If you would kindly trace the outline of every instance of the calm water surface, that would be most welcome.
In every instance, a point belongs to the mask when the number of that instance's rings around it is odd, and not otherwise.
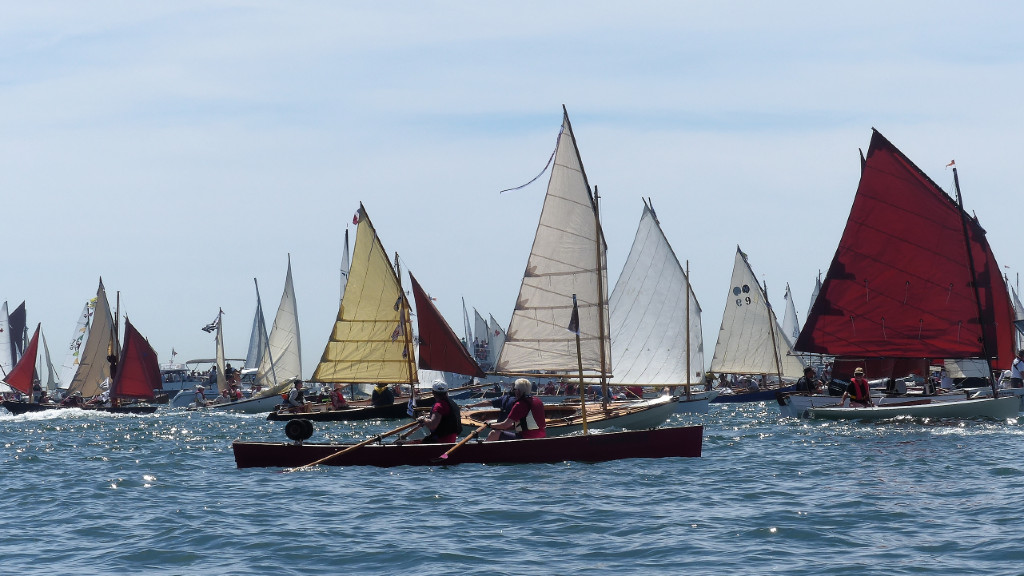
[[[1024,522],[1019,488],[1024,478],[1024,428],[1016,422],[877,423],[818,423],[781,418],[775,405],[713,406],[710,415],[674,415],[670,424],[705,424],[702,459],[627,460],[610,463],[377,469],[325,467],[285,474],[273,469],[236,470],[230,447],[232,439],[284,440],[283,425],[258,416],[167,411],[145,416],[99,414],[65,410],[14,417],[0,409],[0,527],[0,574],[398,574],[777,574],[1024,574]],[[396,426],[394,422],[320,423],[312,441],[361,439]]]

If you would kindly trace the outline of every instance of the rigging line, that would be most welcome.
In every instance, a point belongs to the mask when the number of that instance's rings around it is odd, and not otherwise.
[[[519,186],[499,191],[499,194],[509,191],[515,191],[527,187],[541,177],[548,169],[550,167],[557,152],[559,143],[563,130],[564,129],[560,128],[556,142],[555,147],[542,171],[529,181]]]

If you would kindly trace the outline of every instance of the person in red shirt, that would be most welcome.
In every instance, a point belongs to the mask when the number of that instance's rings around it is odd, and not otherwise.
[[[515,381],[514,390],[517,400],[507,418],[501,422],[487,423],[492,432],[488,435],[487,441],[499,440],[541,438],[546,438],[546,427],[544,406],[541,400],[531,394],[531,385],[528,379],[522,378]]]
[[[420,425],[428,429],[429,433],[421,442],[426,443],[452,443],[456,442],[461,427],[459,406],[449,398],[445,382],[441,380],[436,380],[431,387],[435,402],[431,410],[430,419],[422,416],[418,418]]]

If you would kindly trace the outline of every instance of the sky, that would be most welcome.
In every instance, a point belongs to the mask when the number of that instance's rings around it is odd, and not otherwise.
[[[1024,6],[1014,2],[872,1],[854,3],[721,1],[393,2],[5,2],[0,9],[0,195],[7,246],[0,279],[0,301],[26,302],[30,327],[40,321],[56,364],[61,363],[80,311],[102,277],[108,293],[165,361],[213,357],[214,340],[201,329],[223,308],[227,356],[244,357],[256,302],[255,277],[269,325],[277,308],[290,254],[299,315],[304,376],[312,375],[337,315],[344,232],[362,201],[384,244],[418,279],[460,336],[463,302],[508,326],[539,217],[548,175],[522,190],[498,193],[528,181],[543,168],[553,149],[566,105],[589,181],[599,189],[612,285],[624,263],[648,196],[679,259],[689,262],[692,285],[701,304],[706,363],[710,362],[726,301],[736,246],[741,246],[778,309],[788,282],[803,322],[817,274],[827,270],[844,227],[859,177],[859,155],[875,127],[948,192],[953,190],[949,162],[955,159],[967,210],[977,214],[1012,284],[1024,264],[1017,253],[1023,215],[1018,162],[1024,151]]]

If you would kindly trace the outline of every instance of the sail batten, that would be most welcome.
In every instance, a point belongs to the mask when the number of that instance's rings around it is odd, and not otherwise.
[[[984,358],[987,341],[991,360],[1006,367],[1012,357],[1012,306],[998,267],[978,220],[965,214],[954,200],[878,132],[874,130],[844,233],[795,348],[802,351],[840,356],[864,356],[902,358]],[[974,295],[973,284],[978,284],[978,299]]]
[[[580,354],[584,373],[590,375],[610,375],[610,350],[608,320],[606,246],[597,216],[596,202],[588,185],[567,114],[563,114],[563,121],[546,194],[530,255],[526,266],[520,291],[495,369],[499,373],[518,373],[536,371],[559,373],[575,373],[579,371],[575,335],[567,330],[572,307],[572,295],[577,295],[581,349]]]
[[[410,323],[410,310],[397,275],[364,207],[360,205],[357,215],[358,222],[347,282],[334,326],[312,379],[319,382],[364,383],[407,383],[416,381],[415,363],[411,364],[408,334]]]

